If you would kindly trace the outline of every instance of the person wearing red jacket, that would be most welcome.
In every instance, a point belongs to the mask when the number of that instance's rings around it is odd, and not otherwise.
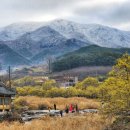
[[[73,110],[73,105],[71,104],[69,109],[69,113],[70,111],[72,114]]]

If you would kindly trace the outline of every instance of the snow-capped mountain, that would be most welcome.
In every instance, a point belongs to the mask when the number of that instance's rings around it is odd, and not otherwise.
[[[74,38],[85,42],[87,41],[91,41],[91,42],[100,46],[107,47],[115,47],[113,48],[120,47],[130,47],[130,32],[120,30],[97,24],[81,24],[70,21],[59,19],[60,20],[56,20],[46,23],[42,22],[38,23],[37,22],[19,23],[13,24],[3,28],[0,31],[0,40],[3,41],[15,40],[20,38],[23,35],[30,32],[35,31],[39,28],[44,28],[42,27],[47,26],[56,31],[66,38],[69,39]],[[39,37],[36,32],[34,37],[37,38],[35,37],[39,38]],[[52,39],[52,38],[53,37],[49,38]]]
[[[4,27],[0,29],[0,41],[6,41],[15,40],[24,34],[28,32],[34,31],[35,30],[39,28],[45,24],[46,23],[40,22],[22,22],[24,23],[20,22],[22,23],[15,23],[8,26]]]
[[[39,60],[43,61],[44,57],[51,54],[52,55],[58,56],[72,51],[88,45],[92,44],[91,42],[87,40],[85,42],[74,38],[69,39],[62,35],[58,32],[48,26],[44,26],[36,30],[25,34],[16,40],[12,41],[5,42],[6,46],[7,45],[11,48],[17,52],[19,52],[22,56],[33,59],[38,60],[39,58]],[[35,58],[36,56],[37,58],[37,59]]]
[[[115,47],[113,48],[120,47],[130,47],[130,32],[118,30],[119,29],[112,28],[105,26],[97,24],[81,24],[69,21],[63,20],[56,20],[50,23],[50,27],[54,29],[60,33],[64,36],[68,38],[75,38],[81,40],[86,41],[86,39],[100,46],[105,47]]]
[[[12,50],[18,54],[23,57],[25,57],[33,62],[38,63],[44,60],[45,56],[52,55],[56,57],[81,48],[89,45],[94,44],[104,47],[115,48],[126,47],[130,48],[130,32],[118,30],[119,29],[111,28],[106,26],[95,24],[81,24],[70,21],[64,20],[60,19],[62,20],[55,20],[50,22],[44,23],[45,22],[37,23],[33,22],[25,23],[18,23],[10,25],[1,29],[0,30],[0,41],[7,46]]]
[[[6,42],[6,46],[7,45],[14,50],[18,52],[23,52],[20,50],[24,50],[23,56],[24,55],[25,56],[24,54],[29,53],[33,54],[31,55],[33,56],[40,52],[41,51],[45,48],[47,48],[59,45],[60,44],[66,40],[67,40],[66,38],[56,31],[52,29],[48,26],[43,26],[45,27],[42,27],[36,30],[25,34],[16,40],[8,42]],[[27,51],[29,51],[25,53],[25,50]]]

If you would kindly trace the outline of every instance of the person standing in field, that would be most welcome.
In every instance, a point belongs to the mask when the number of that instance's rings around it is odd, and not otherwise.
[[[73,110],[73,105],[71,104],[69,109],[69,113],[70,111],[72,114]]]
[[[69,113],[69,108],[66,104],[65,112],[68,113]]]
[[[48,107],[49,113],[50,111],[50,109],[52,108]]]
[[[62,118],[63,115],[63,110],[60,110],[60,114]]]
[[[77,103],[75,106],[76,112],[80,112],[79,111]]]
[[[56,104],[54,104],[54,110],[56,110]]]

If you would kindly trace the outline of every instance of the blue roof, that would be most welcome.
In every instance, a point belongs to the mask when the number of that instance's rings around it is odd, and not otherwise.
[[[2,83],[0,83],[0,95],[15,95],[16,93],[16,92],[8,87],[7,87]]]

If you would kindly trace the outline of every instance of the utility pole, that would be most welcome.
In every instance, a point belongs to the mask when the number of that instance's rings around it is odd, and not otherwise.
[[[98,73],[96,69],[96,79],[98,77]]]
[[[48,62],[50,63],[48,63],[49,69],[49,73],[51,73],[51,61],[52,63],[51,59],[51,57]]]
[[[9,66],[8,70],[9,68],[8,72],[9,76],[8,74],[9,78],[9,86],[11,89],[11,67]]]
[[[48,68],[49,75],[52,71],[52,57],[50,56],[48,56],[46,60]]]
[[[2,70],[2,63],[0,63],[0,70]]]
[[[0,62],[0,72],[2,69],[2,64]],[[2,80],[2,75],[0,75],[0,83]]]

